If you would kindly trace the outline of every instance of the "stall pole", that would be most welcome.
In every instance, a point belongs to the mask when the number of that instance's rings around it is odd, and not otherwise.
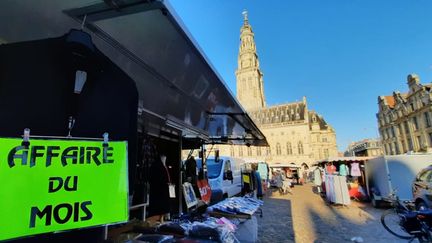
[[[205,145],[204,143],[201,147],[201,152],[202,156],[201,161],[202,159],[202,174],[203,178],[202,179],[208,178],[207,177],[207,171],[206,160],[206,156],[205,151],[206,153]]]
[[[104,228],[104,240],[108,240],[108,225],[105,225]]]
[[[181,215],[183,213],[182,208],[183,210],[182,201],[183,196],[182,194],[183,184],[182,186],[183,176],[182,156],[182,133],[180,133],[179,136],[179,163],[180,163],[179,167],[180,173],[179,177],[178,190],[179,208],[179,215]]]

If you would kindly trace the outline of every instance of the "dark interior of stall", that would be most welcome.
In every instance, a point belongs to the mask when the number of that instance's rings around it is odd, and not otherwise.
[[[120,141],[128,141],[130,191],[133,191],[136,157],[136,128],[138,96],[134,81],[97,49],[90,50],[79,43],[68,40],[72,33],[68,33],[63,36],[47,39],[0,45],[0,113],[4,119],[0,119],[0,137],[21,137],[25,128],[30,129],[32,135],[44,136],[69,137],[102,138],[103,133],[108,132],[110,139]],[[76,234],[93,242],[103,237],[102,227],[61,234],[49,234],[15,241],[19,242],[77,242]],[[75,87],[76,73],[77,69],[86,71],[88,75],[86,84],[78,93]]]

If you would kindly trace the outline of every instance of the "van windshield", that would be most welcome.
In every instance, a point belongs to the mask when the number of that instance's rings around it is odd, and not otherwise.
[[[207,159],[207,163],[208,177],[210,179],[218,178],[221,172],[223,163],[223,159],[219,159],[219,161],[217,162],[213,159]],[[197,165],[201,170],[202,164],[201,160],[197,161]]]

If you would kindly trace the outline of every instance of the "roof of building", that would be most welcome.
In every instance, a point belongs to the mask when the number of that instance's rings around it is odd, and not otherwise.
[[[311,124],[318,123],[321,130],[324,130],[328,128],[329,127],[327,123],[324,119],[324,118],[314,111],[310,110],[312,111],[309,111],[309,123]]]
[[[296,102],[292,103],[289,103],[267,107],[262,109],[249,112],[254,121],[258,124],[270,124],[286,122],[300,121],[304,121],[305,119],[306,104],[302,102]]]
[[[385,96],[385,98],[386,102],[389,107],[390,108],[394,108],[396,103],[396,102],[394,98],[394,96]]]

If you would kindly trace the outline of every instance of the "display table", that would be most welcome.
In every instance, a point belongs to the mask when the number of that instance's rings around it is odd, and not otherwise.
[[[137,222],[136,224],[127,226],[123,230],[117,229],[124,234],[117,237],[110,237],[112,240],[117,239],[134,239],[136,243],[145,242],[158,242],[164,240],[171,240],[171,242],[195,241],[202,242],[222,242],[226,243],[245,242],[256,242],[258,238],[258,222],[255,213],[261,211],[260,207],[264,203],[260,200],[248,196],[244,197],[236,197],[227,199],[208,208],[208,214],[186,214],[174,219],[170,222],[166,222],[159,225],[151,225],[148,223],[143,223]]]
[[[248,196],[242,197],[236,197],[228,198],[214,205],[210,206],[207,210],[210,215],[217,215],[232,218],[249,218],[258,211],[260,211],[260,207],[263,205],[263,201],[258,199],[253,198]],[[262,210],[261,213],[262,215]]]

